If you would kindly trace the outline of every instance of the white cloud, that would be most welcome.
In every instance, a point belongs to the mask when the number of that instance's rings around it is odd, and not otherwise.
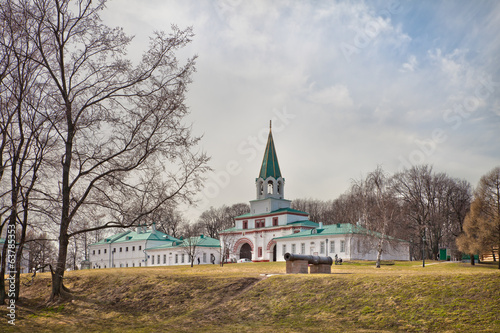
[[[411,55],[408,58],[407,62],[403,64],[401,69],[399,70],[402,72],[414,72],[418,63],[416,57],[417,56]]]
[[[350,96],[348,88],[344,85],[339,84],[337,85],[331,86],[318,91],[315,91],[309,94],[308,100],[314,103],[332,106],[338,108],[346,110],[352,108],[354,105],[352,98]]]

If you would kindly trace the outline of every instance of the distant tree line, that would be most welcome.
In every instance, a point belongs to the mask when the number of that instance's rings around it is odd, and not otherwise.
[[[336,199],[329,201],[302,199],[292,201],[293,208],[309,212],[311,220],[317,222],[321,221],[325,224],[338,223],[349,223],[364,226],[371,230],[384,234],[406,240],[411,242],[411,256],[415,259],[422,259],[423,255],[433,260],[438,257],[440,248],[450,248],[458,255],[455,240],[463,231],[464,220],[469,210],[472,197],[472,187],[467,181],[454,178],[444,173],[435,173],[430,165],[421,165],[389,175],[379,167],[362,179],[353,180],[350,189]]]

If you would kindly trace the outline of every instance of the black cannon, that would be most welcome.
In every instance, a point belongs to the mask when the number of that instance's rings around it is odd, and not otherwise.
[[[323,256],[304,255],[287,253],[283,256],[286,261],[292,261],[303,260],[308,262],[308,264],[319,265],[330,265],[330,267],[333,263],[333,259],[331,257]]]

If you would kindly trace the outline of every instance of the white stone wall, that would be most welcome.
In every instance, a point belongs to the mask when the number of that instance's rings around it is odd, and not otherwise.
[[[190,260],[187,249],[180,247],[174,247],[176,248],[158,249],[153,249],[147,250],[148,257],[148,267],[157,266],[190,265]],[[211,259],[211,255],[213,256],[215,265],[220,263],[220,248],[206,247],[196,247],[195,258],[194,264],[198,265],[198,257],[200,260],[200,264],[212,264]]]
[[[377,250],[378,238],[358,235],[335,235],[308,237],[277,239],[277,261],[284,261],[284,256],[285,252],[309,255],[330,256],[334,259],[336,255],[344,260],[376,260],[377,254]],[[409,260],[409,243],[393,241],[384,241],[382,256],[382,260]],[[302,244],[304,244],[304,254],[302,251]],[[320,244],[323,243],[324,247]]]
[[[335,258],[335,254],[344,260],[350,260],[350,249],[349,238],[344,235],[329,235],[331,236],[323,237],[319,236],[281,239],[276,240],[277,244],[277,261],[284,261],[284,254],[288,252],[296,254],[328,256]],[[331,247],[333,242],[333,248]]]

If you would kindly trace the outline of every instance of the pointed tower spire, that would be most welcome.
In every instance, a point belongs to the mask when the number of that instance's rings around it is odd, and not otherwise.
[[[270,175],[276,179],[282,176],[281,175],[275,148],[271,128],[271,121],[270,123],[270,130],[262,164],[259,176],[259,178],[267,179]]]
[[[267,143],[259,175],[256,181],[257,189],[257,199],[263,199],[271,197],[278,199],[283,199],[284,179],[282,178],[272,134],[272,124],[270,120],[270,129]]]

